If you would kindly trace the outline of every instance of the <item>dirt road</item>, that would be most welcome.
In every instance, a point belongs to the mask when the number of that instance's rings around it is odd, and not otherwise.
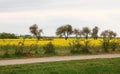
[[[0,66],[9,65],[22,64],[35,63],[48,62],[62,61],[69,60],[81,60],[90,59],[103,58],[115,58],[120,57],[120,54],[103,54],[99,55],[86,55],[72,56],[61,56],[49,57],[35,58],[21,59],[5,60],[0,60]]]

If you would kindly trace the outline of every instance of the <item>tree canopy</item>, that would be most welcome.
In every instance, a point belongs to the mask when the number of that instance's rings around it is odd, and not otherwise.
[[[67,40],[70,34],[71,35],[73,33],[72,26],[68,24],[63,26],[58,27],[56,31],[56,35],[63,36],[65,37],[65,40]]]

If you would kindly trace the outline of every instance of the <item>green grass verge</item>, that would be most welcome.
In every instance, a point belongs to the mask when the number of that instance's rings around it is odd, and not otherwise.
[[[0,73],[7,74],[119,74],[120,72],[120,58],[114,58],[110,59],[99,59],[89,60],[85,60],[69,61],[58,62],[44,63],[31,64],[21,65],[5,66],[0,66]]]

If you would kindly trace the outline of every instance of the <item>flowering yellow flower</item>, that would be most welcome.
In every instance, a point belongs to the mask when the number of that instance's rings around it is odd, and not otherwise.
[[[25,39],[25,42],[24,39],[20,38],[21,39],[0,39],[0,45],[7,45],[8,44],[13,45],[17,45],[20,43],[18,42],[23,42],[24,40],[24,45],[28,46],[32,44],[36,44],[37,42],[37,40],[33,38],[34,39]],[[42,39],[38,41],[38,44],[42,46],[50,42],[52,42],[54,45],[59,46],[69,46],[69,43],[74,40],[76,39],[74,38],[70,38],[67,40],[66,40],[63,38],[55,38],[52,40],[46,40]],[[100,46],[102,41],[104,40],[102,39],[93,40],[95,39],[89,39],[88,38],[89,46]],[[84,45],[85,43],[85,39],[80,39],[80,44]],[[115,39],[115,42],[116,41],[120,42],[120,39]],[[111,40],[110,41],[110,42],[114,41],[113,39]]]

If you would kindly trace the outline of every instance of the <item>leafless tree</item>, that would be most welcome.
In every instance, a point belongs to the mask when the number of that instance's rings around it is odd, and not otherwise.
[[[76,36],[77,39],[79,34],[79,29],[76,29],[76,27],[73,31],[73,32]]]
[[[35,36],[37,36],[35,37],[39,40],[41,36],[41,34],[43,31],[41,28],[40,30],[36,24],[33,24],[33,25],[29,27],[31,33]]]
[[[101,35],[102,36],[105,38],[110,38],[110,39],[117,36],[118,35],[114,32],[110,30],[106,30],[102,32]]]
[[[56,35],[63,36],[65,37],[65,40],[67,40],[70,34],[71,35],[73,33],[72,28],[72,26],[68,24],[63,26],[58,27],[56,31]]]
[[[96,25],[92,30],[92,37],[95,39],[99,38],[98,37],[98,31],[99,29]]]
[[[86,39],[88,39],[88,35],[92,32],[91,31],[88,27],[83,27],[82,31],[84,36],[85,36]]]

